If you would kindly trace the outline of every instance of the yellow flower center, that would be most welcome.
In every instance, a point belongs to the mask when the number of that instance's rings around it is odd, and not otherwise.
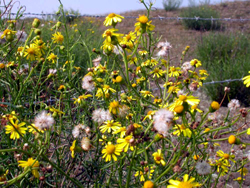
[[[223,155],[224,159],[229,159],[229,154],[225,154]]]
[[[62,35],[58,35],[57,39],[59,42],[63,42],[64,38]]]
[[[113,124],[111,123],[107,123],[107,127],[112,127]]]
[[[111,145],[108,145],[106,149],[107,154],[113,154],[115,150],[115,147],[112,143]]]
[[[119,102],[115,101],[113,102],[111,102],[110,105],[112,108],[117,108],[119,106]]]
[[[181,130],[185,130],[187,128],[182,124],[180,127]]]
[[[187,99],[187,96],[183,95],[180,95],[179,98],[179,100],[184,101]]]
[[[143,24],[145,24],[149,21],[148,20],[147,16],[143,15],[141,15],[140,17],[139,15],[138,21]]]
[[[150,91],[145,91],[145,94],[150,94]]]
[[[176,71],[175,67],[171,67],[170,70],[172,72]]]
[[[182,113],[182,112],[184,109],[185,108],[181,105],[179,105],[174,108],[174,112],[178,113],[178,114]]]
[[[105,32],[106,36],[112,36],[112,32],[111,31],[107,31]]]
[[[161,160],[161,156],[159,155],[155,157],[156,159],[156,161],[160,161]]]
[[[236,141],[236,137],[234,135],[230,135],[228,139],[229,144],[234,144]]]
[[[116,16],[115,13],[111,13],[107,16],[110,18],[112,18]]]
[[[143,188],[153,188],[154,187],[154,183],[151,181],[149,180],[145,182]]]
[[[180,182],[177,188],[193,188],[193,185],[188,182]]]
[[[33,48],[29,48],[28,50],[27,48],[27,53],[31,55],[35,54],[35,49]]]
[[[213,109],[214,110],[218,110],[220,108],[220,104],[218,102],[214,101],[211,103],[212,110]]]
[[[126,38],[127,41],[131,40],[131,36],[129,35],[127,35]]]

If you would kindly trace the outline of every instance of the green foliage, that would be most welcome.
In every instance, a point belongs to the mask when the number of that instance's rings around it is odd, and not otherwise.
[[[163,0],[163,4],[164,8],[166,11],[170,11],[177,10],[180,6],[182,2],[182,0]]]
[[[181,17],[185,17],[196,18],[194,17],[201,18],[218,18],[220,17],[218,12],[211,8],[205,5],[203,6],[195,7],[190,7],[182,11],[181,16]],[[215,21],[211,22],[211,20],[197,20],[193,19],[195,20],[183,20],[183,25],[188,29],[200,30],[204,31],[211,30],[217,30],[221,28],[221,24],[219,21]]]
[[[201,60],[205,69],[207,70],[210,75],[206,81],[215,81],[219,80],[236,79],[241,78],[245,76],[250,68],[250,44],[249,35],[235,34],[229,34],[213,33],[203,38],[202,42],[200,42],[197,48],[197,53],[199,60]],[[249,105],[250,101],[250,97],[249,95],[250,89],[245,87],[242,82],[238,81],[233,82],[213,84],[206,86],[206,91],[209,96],[214,100],[219,101],[223,98],[224,94],[224,87],[226,86],[231,88],[229,95],[231,99],[237,99],[241,101],[244,105]],[[226,97],[224,104],[227,104],[228,100]]]

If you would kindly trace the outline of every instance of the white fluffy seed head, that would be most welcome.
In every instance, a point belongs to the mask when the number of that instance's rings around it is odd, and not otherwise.
[[[187,71],[192,69],[192,67],[190,63],[191,62],[184,62],[182,66],[181,67],[183,71],[187,72]]]
[[[45,111],[43,111],[41,112],[35,116],[35,118],[34,123],[37,128],[41,130],[43,130],[51,128],[52,126],[55,122],[54,118],[50,115],[52,114],[47,114],[47,112]]]
[[[90,141],[87,137],[83,137],[81,141],[81,148],[85,151],[89,151],[90,150],[92,146]]]
[[[74,138],[75,138],[79,137],[80,133],[80,127],[79,126],[75,126],[72,131],[72,134]]]
[[[90,91],[90,92],[94,90],[95,86],[94,84],[93,77],[89,75],[88,75],[84,76],[84,77],[82,81],[82,88],[88,90],[86,91]]]
[[[239,100],[235,99],[232,99],[228,104],[228,108],[231,110],[235,110],[240,107],[240,105]]]
[[[153,115],[154,125],[155,130],[159,131],[157,132],[159,133],[163,135],[163,136],[167,136],[169,128],[172,126],[172,123],[174,115],[171,111],[165,109],[161,109],[157,111],[156,110],[154,117]]]
[[[95,110],[94,109],[92,116],[93,121],[99,123],[97,124],[102,124],[104,122],[108,120],[112,120],[112,116],[108,110],[105,110],[100,108]]]
[[[204,162],[197,162],[196,167],[197,173],[201,175],[205,175],[210,174],[211,168],[211,167],[208,162],[202,161]]]
[[[103,57],[99,56],[93,60],[92,61],[95,67],[99,65],[102,59],[102,58]]]

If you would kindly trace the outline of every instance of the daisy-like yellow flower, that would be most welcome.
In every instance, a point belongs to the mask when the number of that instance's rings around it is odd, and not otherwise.
[[[110,102],[109,109],[110,112],[115,115],[119,112],[119,106],[120,108],[119,102],[114,100],[113,102]]]
[[[128,63],[132,64],[136,64],[137,60],[138,61],[137,57],[133,57],[129,59]]]
[[[117,134],[120,133],[120,138],[123,138],[125,136],[126,132],[126,127],[120,127],[120,128],[113,132],[113,134]]]
[[[114,26],[119,22],[121,22],[124,17],[114,13],[110,13],[105,19],[104,24],[106,26],[112,26],[110,25]]]
[[[180,72],[181,68],[180,67],[176,67],[172,66],[169,68],[169,77],[178,77],[180,75],[181,71]]]
[[[150,91],[140,91],[140,94],[141,92],[144,98],[149,97],[155,98],[154,97]]]
[[[86,99],[92,97],[92,95],[91,94],[87,94],[87,95],[84,94],[82,95],[77,98],[72,98],[75,100],[74,103],[75,105],[76,103],[80,104]]]
[[[105,159],[106,162],[111,161],[112,158],[115,161],[117,161],[117,156],[119,156],[123,149],[119,145],[115,145],[110,142],[108,142],[108,143],[102,151],[102,154],[104,154],[102,158],[106,158]]]
[[[3,33],[0,38],[2,39],[7,36],[9,35],[13,35],[17,32],[15,31],[13,31],[9,29],[5,29],[3,32]]]
[[[25,170],[30,167],[33,169],[31,171],[33,175],[37,178],[39,178],[39,171],[38,173],[39,166],[39,162],[36,160],[32,158],[28,158],[28,160],[26,161],[18,161],[19,165],[17,166],[20,166],[24,168]]]
[[[131,140],[133,140],[133,136],[132,135],[128,135],[130,136],[126,136],[125,138],[119,138],[117,139],[117,143],[123,148],[124,152],[127,152],[129,147],[132,151],[135,149],[133,148],[135,147],[131,146],[130,142],[131,144]]]
[[[219,174],[220,172],[222,176],[226,175],[229,169],[227,168],[230,167],[230,164],[226,163],[226,161],[219,160],[215,160],[215,161],[214,163],[210,163],[211,166],[213,166],[217,167],[217,171]]]
[[[248,172],[248,169],[244,167],[242,168],[241,169],[236,172],[238,172],[244,176],[246,176]]]
[[[226,165],[230,166],[230,164],[229,160],[230,160],[234,163],[237,162],[233,159],[235,159],[235,155],[231,155],[227,153],[225,153],[221,150],[218,150],[220,151],[216,151],[218,152],[216,153],[219,158],[220,156],[220,159],[218,160],[224,161]]]
[[[10,139],[14,139],[12,140],[19,139],[20,137],[20,133],[21,135],[22,137],[26,132],[27,128],[26,127],[22,127],[27,123],[23,122],[20,122],[22,123],[18,124],[19,122],[16,118],[15,123],[13,119],[9,119],[9,121],[11,125],[7,125],[5,126],[6,130],[6,134],[11,134],[10,137]]]
[[[38,50],[35,44],[30,44],[30,46],[26,46],[26,47],[24,54],[24,58],[25,56],[27,60],[33,61],[35,60],[38,53]]]
[[[20,46],[19,46],[17,50],[17,54],[21,56],[23,56],[23,51],[24,47]]]
[[[52,34],[53,38],[52,36],[53,43],[55,43],[62,44],[64,40],[64,36],[60,33],[62,32],[57,32],[54,34]]]
[[[182,132],[185,137],[189,137],[190,138],[192,134],[191,130],[183,125],[184,124],[180,125],[176,124],[178,125],[174,125],[177,127],[172,128],[177,130],[172,133],[175,135],[180,136],[180,135]]]
[[[250,75],[247,75],[249,76],[245,76],[245,77],[241,79],[245,82],[242,82],[247,86],[245,87],[249,87],[250,85]],[[249,74],[250,72],[250,71],[248,72]]]
[[[110,42],[109,42],[106,40],[104,40],[102,47],[101,45],[101,49],[102,49],[106,52],[104,53],[108,52],[106,53],[111,53],[113,50],[115,46]]]
[[[74,140],[71,147],[70,146],[71,156],[73,159],[75,156],[76,144],[76,140]]]
[[[153,119],[153,115],[154,115],[156,111],[151,111],[151,110],[147,112],[147,114],[143,120],[144,121],[147,119],[152,120]]]
[[[147,66],[145,67],[150,66],[152,67],[157,65],[158,63],[159,62],[155,59],[150,59],[152,60],[148,60],[142,63],[141,66],[143,67]]]
[[[142,57],[143,55],[143,57],[147,55],[149,53],[145,50],[140,51],[138,52]],[[250,72],[250,71],[249,70],[249,72]]]
[[[58,89],[58,91],[65,90],[67,88],[63,85],[60,85]]]
[[[150,168],[147,166],[146,165],[143,169],[143,171],[138,171],[135,173],[135,177],[140,176],[140,181],[145,181],[145,178],[147,175],[148,179],[151,179],[154,171],[153,167],[150,167]]]
[[[114,120],[106,120],[108,121],[104,122],[104,125],[100,126],[100,129],[102,133],[105,133],[107,130],[109,134],[110,133],[112,129],[112,131],[118,131],[116,130],[120,129],[121,125],[119,122],[114,122]]]
[[[128,34],[124,36],[120,44],[123,45],[131,46],[132,45],[133,46],[136,39],[136,36],[134,32],[129,32]]]
[[[102,36],[104,37],[102,38],[106,38],[105,40],[110,43],[114,44],[114,45],[118,44],[116,43],[119,42],[123,39],[121,38],[123,35],[124,34],[114,33],[119,30],[118,29],[112,28],[110,29],[105,30]]]
[[[198,104],[199,104],[200,100],[199,99],[195,97],[190,95],[191,96],[183,95],[179,95],[179,98],[178,99],[173,102],[175,103],[173,103],[169,106],[169,110],[172,111],[173,111],[176,106],[183,105],[184,102],[188,103],[191,107],[192,106]]]
[[[203,113],[203,111],[198,108],[198,104],[194,104],[196,105],[191,106],[191,110],[190,111],[192,114],[197,111],[200,113]]]
[[[64,115],[66,114],[62,111],[60,111],[60,110],[53,107],[49,107],[49,111],[54,112],[52,113],[56,113],[60,115]]]
[[[172,180],[174,179],[169,180],[170,185],[167,186],[167,188],[188,188],[199,187],[203,184],[200,184],[196,182],[194,182],[195,180],[195,178],[191,177],[189,180],[189,175],[187,174],[186,173],[183,177],[183,181],[176,180]]]
[[[201,66],[202,64],[200,63],[202,62],[196,59],[194,59],[190,61],[190,63],[191,65],[196,67],[196,68]]]
[[[237,181],[240,183],[243,181],[245,181],[245,179],[241,177],[239,177],[237,178],[232,180]]]
[[[47,59],[53,63],[55,63],[56,62],[58,58],[57,55],[56,55],[53,53],[51,53],[48,57]]]
[[[155,161],[157,164],[161,164],[163,166],[167,165],[166,164],[165,160],[164,162],[163,154],[160,148],[159,150],[158,148],[157,152],[153,153],[152,156],[153,156]]]
[[[156,78],[162,77],[165,72],[166,74],[166,71],[164,71],[161,69],[157,67],[152,71],[151,70],[150,74],[153,74],[153,79],[156,75],[158,77]]]
[[[40,39],[41,40],[37,39],[33,42],[33,43],[38,52],[37,55],[39,57],[41,57],[42,54],[45,54],[46,47],[44,42]]]
[[[135,23],[135,27],[138,28],[140,27],[141,28],[141,32],[144,33],[147,31],[151,31],[154,30],[155,26],[150,23],[153,21],[149,21],[147,16],[143,15],[140,15],[138,19],[137,17],[137,21],[139,22]]]

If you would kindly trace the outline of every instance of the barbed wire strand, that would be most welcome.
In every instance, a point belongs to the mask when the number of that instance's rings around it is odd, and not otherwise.
[[[230,18],[216,18],[210,17],[212,18],[208,18],[192,17],[165,17],[159,16],[157,17],[153,17],[150,19],[155,20],[193,20],[200,21],[198,20],[211,21],[224,21],[239,22],[250,21],[250,18],[242,18],[238,19]],[[92,15],[86,14],[78,15],[68,14],[67,17],[87,17],[100,18],[107,17],[104,15]],[[20,15],[24,16],[28,15],[35,16],[58,16],[57,14],[49,13],[23,13]],[[124,18],[135,19],[139,17],[133,16],[124,16]],[[17,15],[17,13],[9,13],[10,16],[11,15]],[[4,13],[7,14],[9,14],[8,13]]]

